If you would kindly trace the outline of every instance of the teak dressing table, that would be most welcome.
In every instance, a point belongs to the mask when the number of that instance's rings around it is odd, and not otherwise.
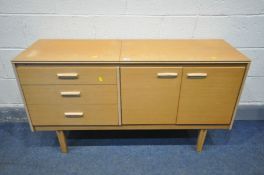
[[[235,113],[250,64],[250,60],[223,40],[57,40],[39,40],[19,55],[12,61],[23,98],[29,121],[32,131],[56,131],[62,152],[68,152],[64,131],[71,130],[126,130],[149,129],[153,130],[172,129],[195,129],[199,130],[197,145],[197,151],[201,152],[208,129],[231,129],[234,121]]]

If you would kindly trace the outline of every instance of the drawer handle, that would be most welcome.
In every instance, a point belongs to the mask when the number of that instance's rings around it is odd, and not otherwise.
[[[78,73],[57,73],[57,77],[60,79],[77,79],[78,77]]]
[[[64,113],[65,117],[70,118],[79,118],[83,117],[83,114],[85,113],[81,112],[66,112]]]
[[[66,96],[64,97],[71,96],[80,96],[80,91],[62,91],[64,92],[60,92],[61,96]]]
[[[178,73],[157,73],[157,77],[160,78],[176,78],[178,75]]]
[[[193,78],[196,79],[194,78],[200,79],[198,78],[202,79],[200,78],[206,78],[207,77],[207,73],[187,73],[187,77],[189,78]]]

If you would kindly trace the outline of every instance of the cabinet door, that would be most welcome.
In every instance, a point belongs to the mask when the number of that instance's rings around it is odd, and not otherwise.
[[[183,69],[183,74],[181,90],[180,97],[179,108],[177,120],[177,124],[229,124],[231,120],[239,92],[244,74],[245,68],[243,67],[187,67]]]
[[[121,67],[121,73],[122,115],[122,123],[125,124],[175,124],[178,106],[179,94],[181,79],[182,72],[182,68],[178,67]]]

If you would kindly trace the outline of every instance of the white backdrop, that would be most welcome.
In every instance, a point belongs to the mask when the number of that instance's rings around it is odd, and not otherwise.
[[[40,38],[64,38],[97,39],[130,38],[167,38],[171,39],[182,38],[222,38],[228,41],[239,50],[251,58],[253,61],[246,83],[245,89],[240,104],[251,105],[264,105],[264,0],[155,0],[46,0],[0,0],[0,106],[21,106],[22,101],[19,94],[13,71],[11,67],[10,60],[36,40]]]

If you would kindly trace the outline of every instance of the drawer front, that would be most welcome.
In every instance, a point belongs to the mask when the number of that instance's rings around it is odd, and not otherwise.
[[[99,67],[77,66],[38,66],[31,65],[27,66],[18,66],[17,69],[18,74],[21,84],[76,84],[116,84],[117,80],[117,67]]]
[[[28,105],[35,104],[46,104],[44,105],[53,104],[109,104],[117,104],[117,85],[23,85],[22,87],[25,98]]]
[[[176,67],[121,67],[121,76],[122,118],[122,123],[125,124],[176,124],[176,119],[179,94],[181,80],[182,68]]]
[[[177,120],[177,124],[230,124],[236,102],[242,82],[244,74],[245,68],[243,67],[187,67],[183,69],[183,74],[181,91],[180,96],[179,107]]]
[[[35,126],[49,125],[50,126],[54,125],[58,126],[63,125],[118,125],[118,112],[117,105],[28,105],[28,108],[32,123]]]

